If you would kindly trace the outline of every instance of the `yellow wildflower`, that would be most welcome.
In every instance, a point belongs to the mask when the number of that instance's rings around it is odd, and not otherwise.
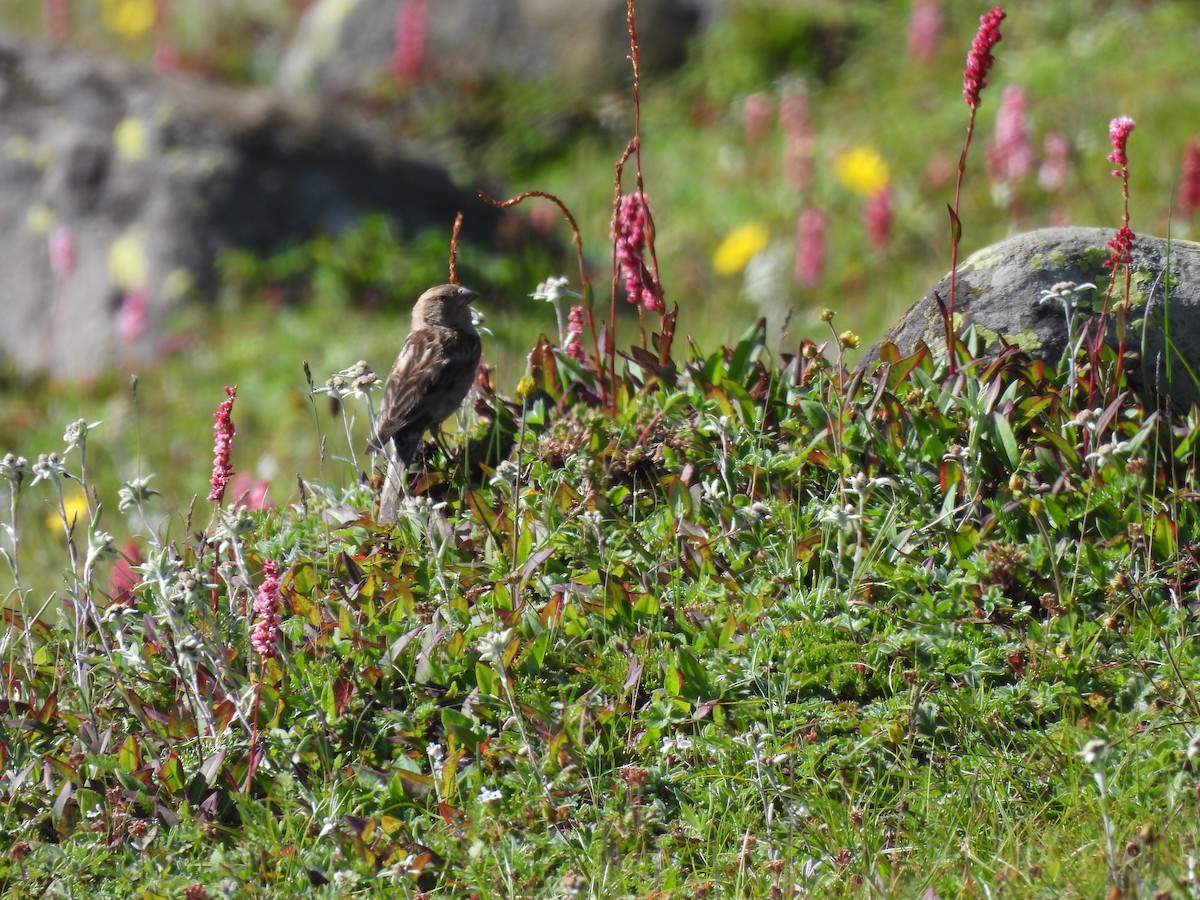
[[[89,514],[87,499],[81,490],[64,494],[63,502],[65,510],[67,523],[87,523]],[[53,533],[64,534],[59,510],[55,508],[45,515],[45,526]]]
[[[839,336],[840,347],[853,349],[858,347],[859,343],[859,336],[852,331],[844,331]]]
[[[865,197],[874,195],[889,183],[890,173],[887,164],[875,149],[861,144],[838,155],[833,162],[835,174],[842,184],[855,193]]]
[[[135,117],[126,117],[119,122],[114,130],[113,140],[118,156],[126,160],[135,161],[143,159],[146,154],[146,131],[142,122]]]
[[[155,23],[155,0],[103,0],[102,15],[105,26],[114,33],[130,39],[141,38],[151,30]]]
[[[739,226],[729,233],[717,248],[713,257],[713,269],[719,275],[732,275],[742,271],[752,258],[765,248],[769,240],[770,234],[768,228],[760,222],[751,222]]]
[[[112,243],[108,253],[108,266],[111,278],[118,289],[127,290],[145,286],[148,275],[148,263],[138,235],[131,232],[127,232]]]

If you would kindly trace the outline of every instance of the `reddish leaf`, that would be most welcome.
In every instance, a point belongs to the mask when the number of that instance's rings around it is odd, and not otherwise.
[[[334,707],[336,715],[341,716],[356,692],[356,688],[354,684],[340,677],[335,680],[333,685]]]

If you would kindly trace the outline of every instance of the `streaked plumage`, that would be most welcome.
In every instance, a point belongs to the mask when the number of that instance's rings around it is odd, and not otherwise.
[[[438,430],[443,421],[459,408],[474,380],[481,353],[480,337],[474,326],[469,305],[478,293],[458,285],[444,284],[427,290],[418,300],[413,309],[411,330],[388,376],[375,434],[368,445],[369,452],[382,452],[389,440],[394,444],[399,461],[406,466],[411,465],[424,432]]]

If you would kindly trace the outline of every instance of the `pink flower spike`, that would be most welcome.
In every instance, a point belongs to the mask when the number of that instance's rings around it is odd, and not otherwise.
[[[1112,254],[1104,264],[1105,268],[1115,269],[1119,265],[1132,263],[1131,251],[1135,240],[1135,233],[1127,226],[1122,226],[1106,244],[1112,250]]]
[[[981,17],[981,24],[968,54],[964,74],[964,95],[967,105],[973,110],[977,109],[980,102],[980,94],[987,85],[987,74],[994,64],[993,48],[1001,39],[999,28],[1000,23],[1007,15],[1001,7],[996,7]]]
[[[1109,134],[1113,149],[1112,153],[1107,157],[1108,161],[1122,168],[1111,172],[1116,177],[1123,177],[1123,171],[1128,165],[1128,160],[1126,152],[1126,147],[1129,135],[1135,129],[1135,122],[1131,118],[1122,116],[1112,119],[1109,126]]]
[[[117,336],[122,345],[132,345],[146,332],[150,318],[150,296],[146,288],[138,287],[125,292],[117,317]]]
[[[422,73],[425,61],[428,32],[428,0],[399,0],[397,11],[391,69],[393,77],[398,81],[410,81],[416,79]]]
[[[804,210],[798,218],[795,269],[795,278],[800,285],[810,287],[818,283],[822,277],[825,263],[827,216],[819,210],[810,208]]]
[[[574,306],[569,310],[565,350],[567,354],[578,361],[582,362],[586,360],[586,355],[582,345],[582,336],[586,320],[586,312],[582,306]]]
[[[886,249],[889,242],[892,217],[891,198],[891,188],[890,183],[877,191],[868,199],[864,208],[864,222],[867,240],[874,249],[882,251]]]
[[[1177,203],[1180,210],[1184,215],[1193,216],[1200,208],[1200,140],[1192,140],[1186,148],[1182,165],[1181,177]]]
[[[280,590],[280,566],[274,559],[265,559],[263,566],[264,580],[259,589],[253,604],[256,620],[250,640],[253,648],[262,658],[272,658],[277,655],[280,620],[279,610]]]
[[[1038,173],[1038,182],[1043,189],[1050,191],[1063,188],[1066,183],[1071,153],[1071,147],[1069,139],[1061,133],[1051,133],[1045,137],[1043,147],[1044,158]]]
[[[644,305],[647,310],[659,311],[662,290],[655,275],[649,270],[645,260],[648,207],[644,194],[638,192],[622,196],[611,236],[614,242],[614,254],[625,283],[628,302],[635,305]]]
[[[225,489],[234,474],[231,462],[231,455],[236,428],[231,417],[231,412],[237,390],[236,386],[225,386],[226,399],[213,416],[217,420],[214,426],[214,460],[211,484],[212,488],[208,497],[209,501],[223,502]]]
[[[987,167],[993,183],[999,187],[1007,187],[1022,181],[1033,169],[1033,152],[1029,136],[1029,127],[1026,114],[1027,94],[1023,88],[1009,85],[1002,92],[993,141],[987,150]]]
[[[74,272],[77,264],[77,254],[76,243],[73,230],[69,226],[59,225],[51,230],[48,239],[48,248],[51,271],[57,279],[64,280],[70,277]]]
[[[752,145],[761,141],[769,130],[774,113],[774,105],[770,96],[762,91],[751,94],[744,99],[742,106],[743,125],[747,144]]]
[[[910,59],[919,63],[929,63],[935,54],[942,30],[942,15],[939,0],[915,0],[908,23],[907,46]]]

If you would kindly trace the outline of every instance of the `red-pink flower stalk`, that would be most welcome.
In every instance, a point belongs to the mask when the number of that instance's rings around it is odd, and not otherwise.
[[[1062,189],[1065,185],[1070,161],[1071,147],[1069,139],[1061,133],[1051,133],[1044,138],[1043,151],[1043,161],[1038,173],[1038,182],[1043,189],[1050,191]]]
[[[1191,217],[1200,209],[1200,140],[1192,140],[1186,148],[1183,160],[1177,203],[1180,210],[1184,215]]]
[[[806,93],[794,90],[786,93],[780,103],[780,125],[785,137],[784,160],[785,177],[799,191],[805,190],[811,181],[812,163],[816,137],[811,125],[809,100]]]
[[[826,254],[826,235],[828,218],[822,211],[810,207],[801,213],[797,220],[795,276],[798,283],[808,288],[820,282],[824,270]]]
[[[126,292],[118,312],[117,321],[117,335],[120,342],[124,345],[132,344],[146,332],[149,322],[150,294],[144,287],[136,287]]]
[[[942,31],[942,17],[940,3],[936,0],[916,0],[911,11],[908,25],[907,46],[910,59],[919,63],[928,63],[934,56]]]
[[[1117,358],[1116,375],[1118,383],[1123,365],[1126,323],[1131,287],[1131,274],[1132,250],[1136,236],[1129,226],[1129,177],[1127,147],[1128,138],[1136,126],[1131,118],[1122,116],[1112,119],[1109,125],[1109,133],[1112,151],[1106,159],[1118,167],[1112,171],[1112,175],[1122,180],[1123,210],[1122,226],[1106,244],[1112,252],[1104,266],[1114,271],[1109,280],[1096,339],[1097,344],[1102,340],[1117,268],[1124,267],[1125,303],[1121,305],[1117,320]]]
[[[1127,141],[1135,126],[1134,120],[1123,116],[1111,120],[1109,130],[1112,152],[1108,155],[1107,160],[1119,167],[1112,171],[1112,176],[1122,179],[1123,207],[1123,225],[1107,244],[1113,252],[1105,264],[1108,269],[1131,262],[1131,252],[1135,237],[1129,226],[1129,203]]]
[[[1106,244],[1113,252],[1104,263],[1104,267],[1113,269],[1121,265],[1126,265],[1132,261],[1132,248],[1137,235],[1127,226],[1122,226]]]
[[[174,43],[166,38],[162,38],[156,45],[153,53],[152,62],[153,67],[157,72],[165,74],[177,71],[180,63],[180,57],[178,49]]]
[[[275,560],[265,559],[263,566],[264,581],[260,586],[253,604],[253,609],[256,619],[250,641],[254,650],[265,659],[276,657],[278,650],[278,644],[280,620],[279,608],[280,596],[280,566]]]
[[[757,92],[746,97],[742,105],[742,117],[746,141],[748,145],[753,145],[761,141],[769,130],[774,113],[774,105],[770,96],[762,92]]]
[[[644,196],[640,191],[622,197],[611,236],[614,242],[614,253],[625,284],[628,302],[652,311],[661,311],[662,290],[656,275],[651,272],[645,261],[648,205]]]
[[[993,142],[987,148],[986,158],[988,173],[994,185],[1002,191],[1007,191],[1030,174],[1033,168],[1033,152],[1029,135],[1029,127],[1026,114],[1027,92],[1018,86],[1009,86],[1002,92]]]
[[[565,352],[571,357],[581,362],[586,361],[586,355],[582,343],[582,338],[588,315],[582,306],[573,306],[570,310],[568,316],[568,323],[566,331],[566,341]]]
[[[987,74],[994,64],[993,48],[1001,39],[999,24],[1007,15],[1001,7],[996,7],[981,17],[981,24],[967,57],[964,73],[964,95],[967,104],[973,112],[979,107],[981,91],[987,86]]]
[[[73,230],[68,226],[60,225],[53,228],[48,237],[48,251],[51,270],[56,279],[62,281],[67,279],[74,273],[77,262],[77,256],[76,243]]]
[[[1135,126],[1134,120],[1123,116],[1112,119],[1109,126],[1110,139],[1113,149],[1107,158],[1112,163],[1120,167],[1112,171],[1113,177],[1127,178],[1128,159],[1126,149],[1128,139]]]
[[[239,472],[232,481],[228,489],[233,499],[233,503],[250,511],[256,511],[273,508],[273,504],[268,497],[270,483],[268,479],[255,477]]]
[[[214,415],[216,422],[214,426],[214,459],[210,493],[207,500],[223,503],[225,489],[234,474],[231,462],[231,455],[236,428],[231,417],[231,413],[237,390],[237,386],[225,386],[227,399],[221,403],[219,409]]]
[[[169,0],[155,0],[154,9],[155,17],[156,45],[153,53],[152,64],[156,71],[163,73],[175,72],[179,64],[179,54],[177,48],[170,38],[167,32],[168,16],[167,6]]]
[[[144,561],[139,544],[136,539],[129,539],[122,546],[118,553],[110,573],[109,584],[109,595],[114,600],[121,600],[141,582],[141,574],[135,570],[135,566],[141,565]]]
[[[986,75],[994,63],[992,51],[1001,38],[999,25],[1006,15],[1002,7],[995,7],[980,18],[981,23],[968,54],[964,74],[964,94],[970,113],[963,149],[959,160],[953,206],[949,208],[951,223],[952,253],[948,305],[943,305],[941,309],[947,344],[948,367],[951,375],[957,371],[956,347],[957,339],[953,323],[956,297],[956,275],[959,243],[961,238],[961,222],[959,216],[962,183],[982,90],[987,86]]]
[[[864,208],[864,225],[867,238],[870,245],[877,250],[885,250],[890,240],[890,235],[892,218],[891,195],[891,188],[890,183],[874,193],[867,201]]]
[[[428,34],[428,0],[399,0],[397,11],[391,69],[393,77],[398,81],[411,81],[421,75],[423,71]]]
[[[50,41],[57,45],[64,45],[69,40],[71,27],[70,6],[69,0],[42,0],[41,8],[44,28]]]

